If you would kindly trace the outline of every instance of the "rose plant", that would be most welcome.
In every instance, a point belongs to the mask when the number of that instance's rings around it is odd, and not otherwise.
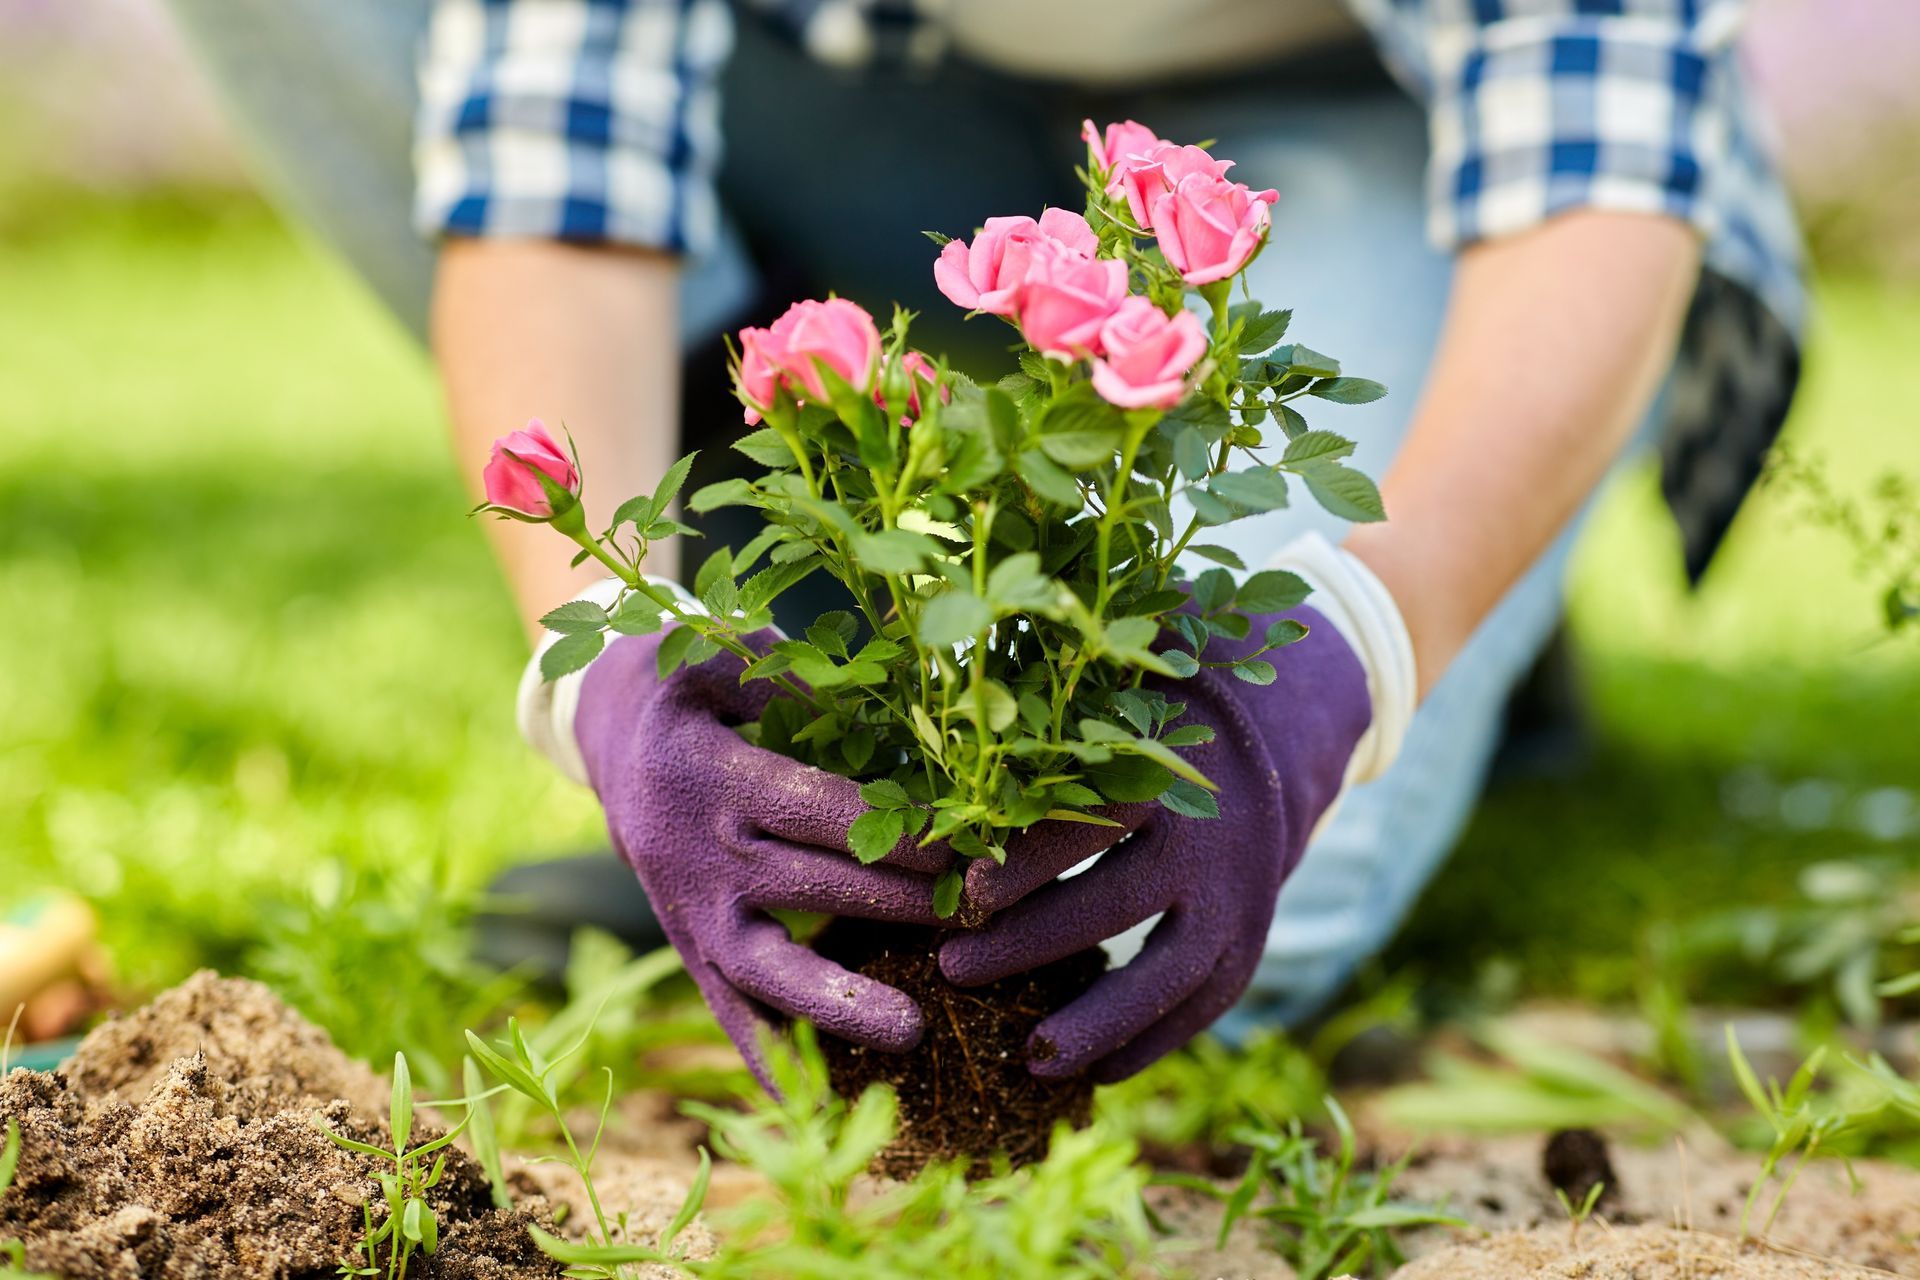
[[[579,462],[536,422],[496,444],[481,511],[555,525],[622,582],[613,605],[570,601],[542,620],[560,636],[541,660],[549,680],[586,666],[613,634],[666,632],[657,652],[662,675],[730,651],[746,664],[741,681],[772,680],[779,691],[740,733],[762,746],[859,781],[869,810],[853,821],[849,842],[862,861],[878,861],[909,835],[964,855],[937,883],[935,907],[945,917],[961,905],[965,858],[1006,859],[1010,835],[1047,819],[1112,826],[1109,807],[1154,801],[1188,818],[1218,815],[1212,784],[1179,751],[1212,738],[1164,688],[1211,666],[1258,685],[1275,679],[1267,654],[1305,635],[1291,620],[1250,637],[1250,617],[1298,606],[1310,588],[1288,571],[1252,572],[1206,531],[1288,505],[1297,482],[1332,513],[1360,522],[1383,518],[1376,486],[1348,464],[1352,441],[1305,422],[1303,402],[1364,403],[1385,393],[1380,384],[1343,375],[1336,360],[1284,339],[1291,313],[1231,299],[1232,283],[1266,244],[1275,192],[1250,190],[1202,147],[1173,145],[1131,120],[1099,132],[1088,122],[1085,210],[991,219],[968,241],[937,235],[936,284],[957,306],[1010,323],[1021,338],[1017,370],[982,384],[911,346],[912,315],[897,310],[885,327],[848,299],[798,302],[770,327],[741,330],[734,355],[735,388],[752,431],[733,444],[765,472],[708,486],[686,499],[695,512],[739,504],[762,512],[766,527],[745,546],[712,551],[693,579],[699,609],[641,572],[654,544],[692,531],[672,513],[693,459],[676,462],[655,492],[622,502],[604,531],[585,528]],[[843,585],[854,608],[821,615],[801,634],[752,645],[782,593],[816,572]]]

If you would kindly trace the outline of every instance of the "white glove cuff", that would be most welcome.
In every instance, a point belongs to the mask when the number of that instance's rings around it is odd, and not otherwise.
[[[1369,782],[1385,773],[1400,751],[1417,705],[1418,684],[1411,638],[1401,613],[1383,583],[1360,559],[1328,542],[1322,535],[1310,531],[1287,543],[1274,557],[1269,566],[1297,573],[1315,589],[1307,604],[1324,615],[1356,652],[1364,668],[1372,707],[1372,722],[1358,744],[1348,768],[1347,785]]]
[[[551,632],[538,642],[518,684],[515,718],[524,740],[570,779],[583,786],[589,783],[586,767],[573,729],[584,677],[591,665],[549,682],[542,678],[540,667],[541,656],[561,637]],[[596,582],[574,597],[611,610],[624,590],[620,579],[609,577]],[[675,596],[687,611],[702,614],[708,612],[692,594],[675,581],[648,576],[646,582]]]

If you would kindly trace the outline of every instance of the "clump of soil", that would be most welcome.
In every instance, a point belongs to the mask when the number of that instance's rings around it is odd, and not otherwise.
[[[316,1124],[382,1148],[390,1144],[381,1082],[258,984],[201,973],[141,1010],[96,1029],[58,1072],[15,1071],[0,1083],[0,1121],[18,1121],[22,1134],[21,1160],[13,1186],[0,1200],[0,1237],[21,1239],[28,1268],[80,1280],[93,1278],[314,1277],[332,1273],[364,1235],[363,1204],[372,1199],[377,1223],[386,1212],[371,1176],[378,1161],[338,1148]],[[449,1147],[445,1175],[430,1197],[441,1226],[441,1247],[431,1260],[416,1256],[409,1273],[427,1280],[497,1280],[560,1276],[560,1267],[535,1249],[526,1228],[544,1220],[544,1199],[510,1211],[492,1208],[487,1181],[475,1161]],[[422,1143],[439,1132],[426,1118],[416,1119],[411,1141]]]
[[[1607,1143],[1599,1133],[1589,1128],[1576,1128],[1556,1131],[1549,1136],[1543,1150],[1541,1171],[1550,1186],[1566,1195],[1570,1203],[1577,1207],[1583,1205],[1595,1186],[1602,1187],[1595,1204],[1599,1207],[1620,1200],[1618,1178],[1609,1157]]]
[[[1082,1126],[1090,1121],[1093,1086],[1084,1076],[1056,1081],[1039,1079],[1028,1070],[1028,1039],[1038,1022],[1085,991],[1107,966],[1104,954],[1096,948],[994,983],[964,989],[947,982],[937,965],[940,931],[847,919],[836,920],[815,943],[817,950],[851,969],[907,993],[922,1009],[927,1029],[918,1047],[904,1054],[880,1052],[823,1035],[821,1043],[835,1091],[854,1098],[870,1083],[885,1082],[899,1095],[900,1128],[895,1140],[875,1161],[875,1173],[906,1179],[930,1162],[964,1158],[977,1173],[988,1172],[993,1155],[1002,1152],[1015,1167],[1043,1158],[1056,1121]]]

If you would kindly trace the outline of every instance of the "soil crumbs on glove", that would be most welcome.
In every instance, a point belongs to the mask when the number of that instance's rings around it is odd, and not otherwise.
[[[1085,991],[1106,968],[1105,954],[1096,949],[990,984],[962,989],[948,982],[938,969],[937,949],[946,932],[847,919],[835,921],[814,945],[821,953],[855,971],[903,991],[921,1007],[927,1029],[918,1047],[906,1053],[881,1052],[823,1035],[821,1043],[835,1092],[852,1099],[872,1082],[891,1084],[898,1096],[900,1124],[896,1140],[875,1159],[874,1173],[904,1180],[930,1162],[965,1158],[977,1176],[991,1173],[993,1156],[1003,1153],[1015,1168],[1045,1157],[1052,1128],[1061,1120],[1077,1127],[1090,1122],[1094,1086],[1083,1076],[1057,1081],[1041,1080],[1028,1070],[1028,1039],[1038,1022]]]
[[[95,1278],[316,1277],[331,1274],[364,1235],[363,1202],[373,1199],[377,1224],[387,1212],[371,1176],[378,1161],[336,1147],[317,1126],[378,1146],[390,1146],[383,1083],[258,984],[202,972],[139,1011],[100,1026],[58,1072],[13,1071],[0,1085],[0,1126],[11,1118],[22,1130],[21,1158],[13,1186],[0,1199],[0,1239],[19,1238],[28,1269],[83,1280]],[[442,1232],[433,1258],[415,1257],[408,1273],[426,1280],[558,1277],[562,1269],[534,1247],[526,1228],[537,1221],[552,1229],[544,1200],[531,1196],[513,1210],[494,1209],[484,1174],[466,1153],[449,1147],[444,1178],[429,1196]],[[441,1131],[416,1118],[411,1141],[422,1144]]]

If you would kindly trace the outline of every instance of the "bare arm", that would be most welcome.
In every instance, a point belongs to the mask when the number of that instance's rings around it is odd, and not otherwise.
[[[590,527],[602,528],[620,500],[654,487],[678,452],[679,348],[677,324],[678,263],[674,257],[641,250],[575,246],[540,240],[455,239],[441,251],[432,307],[432,345],[446,395],[456,453],[464,474],[476,485],[491,440],[535,417],[570,430],[588,467],[584,497]],[[525,530],[488,521],[495,549],[529,631],[537,633],[537,618],[601,574],[589,566],[569,570],[567,545],[559,538],[526,536]],[[671,574],[679,548],[669,543],[650,556],[650,571]]]
[[[1524,234],[1476,245],[1461,254],[1438,351],[1409,436],[1382,485],[1389,521],[1355,529],[1345,545],[1383,580],[1407,618],[1424,696],[1504,594],[1546,548],[1600,480],[1647,410],[1670,360],[1699,268],[1696,233],[1676,219],[1627,213],[1580,211],[1559,216]]]

